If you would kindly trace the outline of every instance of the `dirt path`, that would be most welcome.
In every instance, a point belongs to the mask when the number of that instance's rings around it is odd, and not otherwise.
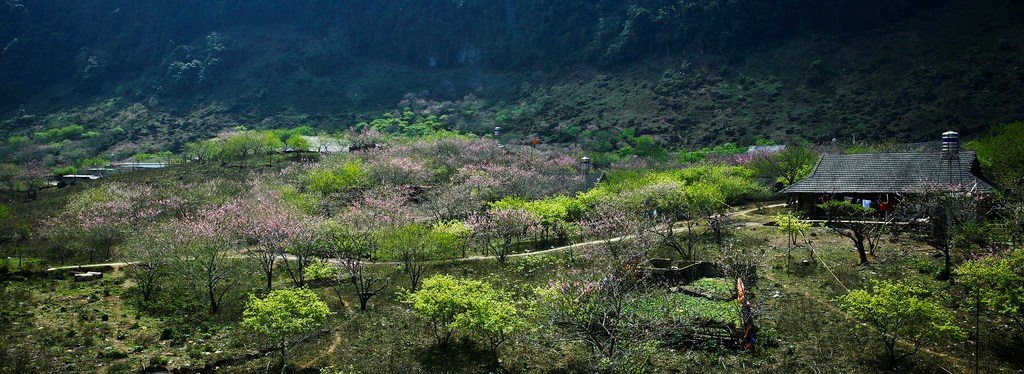
[[[135,262],[112,262],[108,263],[102,263],[64,266],[48,268],[46,271],[49,272],[61,270],[75,270],[80,269],[86,271],[93,269],[112,268],[116,270],[120,268],[135,264]]]
[[[511,254],[505,257],[523,257],[548,254],[563,251],[581,248],[610,241],[614,242],[629,238],[632,236],[622,236],[605,240],[597,240],[551,248],[546,250],[519,253]],[[46,269],[49,272],[61,270],[73,270],[80,269],[84,270],[109,267],[116,269],[134,264],[134,262],[112,262],[108,263],[62,266],[50,268]],[[745,216],[760,209],[766,209],[782,207],[787,204],[781,203],[759,207],[754,207],[727,213],[729,217],[737,218]],[[495,259],[499,256],[477,255],[451,260],[456,262]],[[364,265],[371,266],[391,266],[400,265],[400,262],[365,262]],[[286,255],[287,260],[295,260],[294,256]],[[674,228],[673,232],[684,230],[686,228]],[[747,224],[750,222],[740,222],[737,224]]]

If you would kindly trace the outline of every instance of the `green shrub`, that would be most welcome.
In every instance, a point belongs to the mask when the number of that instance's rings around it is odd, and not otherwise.
[[[942,337],[963,338],[966,334],[955,323],[955,318],[937,303],[928,298],[928,292],[922,288],[901,283],[882,281],[873,283],[873,290],[855,290],[838,298],[840,307],[855,319],[875,326],[872,330],[862,332],[870,335],[885,347],[887,362],[894,367],[903,359],[917,352],[917,347],[921,344],[930,342],[934,343],[936,338]],[[914,349],[909,351],[901,350],[900,340],[912,342]]]
[[[490,284],[478,280],[459,279],[446,275],[438,275],[424,280],[421,288],[417,292],[405,294],[403,301],[412,304],[413,310],[431,321],[438,344],[444,346],[449,344],[452,333],[461,329],[484,337],[489,341],[491,348],[495,349],[511,335],[525,329],[526,323],[515,304],[509,301],[506,293],[493,289]]]
[[[305,268],[304,273],[305,278],[310,281],[327,280],[334,278],[338,270],[337,268],[324,261],[317,259]]]

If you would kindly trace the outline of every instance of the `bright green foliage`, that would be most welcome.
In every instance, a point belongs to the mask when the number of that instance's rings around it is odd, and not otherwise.
[[[787,211],[773,216],[772,221],[779,227],[781,231],[787,234],[789,245],[787,252],[787,270],[788,272],[793,247],[797,245],[798,243],[797,239],[804,234],[811,224],[802,220],[791,212]],[[813,259],[811,251],[807,255]]]
[[[453,257],[461,251],[463,258],[465,255],[465,251],[472,233],[470,229],[461,221],[453,220],[445,222],[436,222],[431,228],[430,236],[433,243],[444,252]]]
[[[748,168],[741,166],[713,165],[707,164],[678,170],[677,178],[688,184],[696,184],[702,182],[713,186],[721,191],[726,203],[731,204],[738,203],[755,196],[757,192],[765,188],[755,181],[755,172]]]
[[[833,200],[825,203],[819,204],[817,206],[826,212],[827,215],[831,217],[854,218],[861,218],[866,217],[874,213],[876,209],[866,208],[861,205],[839,200]]]
[[[983,171],[995,181],[1004,186],[1016,186],[1024,177],[1024,142],[1020,141],[1024,138],[1024,122],[1017,122],[1001,126],[995,131],[995,135],[968,142],[966,146],[975,150]]]
[[[754,161],[747,164],[761,175],[775,180],[783,186],[788,186],[809,175],[817,159],[817,154],[804,144],[792,144],[780,152],[769,154],[761,154],[756,156]]]
[[[648,157],[657,160],[663,160],[667,158],[667,152],[649,136],[634,137],[633,129],[624,130],[619,139],[621,143],[625,143],[618,149],[618,156],[624,158],[633,156]]]
[[[43,132],[35,132],[34,137],[40,141],[48,141],[57,142],[69,139],[75,139],[81,136],[84,131],[84,127],[76,124],[72,124],[59,128],[53,128]]]
[[[380,246],[375,256],[385,260],[400,261],[403,265],[403,270],[409,277],[411,290],[416,290],[431,261],[454,258],[456,254],[456,248],[445,245],[451,243],[446,231],[436,231],[430,226],[415,223],[399,226],[388,226],[374,233],[375,242]],[[434,240],[435,233],[443,240]]]
[[[407,107],[399,117],[391,113],[384,113],[381,118],[374,119],[367,123],[364,122],[357,124],[357,128],[363,128],[368,127],[374,130],[384,133],[400,134],[407,137],[417,137],[431,134],[445,129],[445,123],[448,119],[446,115],[437,116],[435,115],[419,116]]]
[[[80,169],[85,169],[101,166],[107,165],[111,162],[106,159],[99,157],[94,158],[86,158],[81,160],[77,163]]]
[[[747,151],[747,147],[740,147],[732,143],[728,143],[716,146],[712,148],[706,147],[696,151],[682,151],[678,153],[678,160],[683,163],[691,163],[703,161],[710,156],[726,156],[743,154]]]
[[[78,168],[74,166],[63,166],[65,167],[60,167],[52,169],[51,173],[54,175],[62,175],[77,174],[78,170]]]
[[[331,169],[314,169],[304,176],[304,180],[307,184],[310,190],[326,195],[331,193],[343,191],[349,188],[361,186],[367,183],[367,172],[364,167],[362,161],[358,159],[350,159],[344,161],[336,167]]]
[[[619,170],[608,172],[604,181],[596,188],[584,194],[583,200],[588,202],[593,200],[590,195],[607,193],[616,194],[625,191],[634,190],[651,185],[673,182],[681,183],[686,186],[704,185],[699,188],[717,190],[716,194],[720,194],[722,202],[730,204],[742,202],[758,195],[764,188],[754,179],[755,171],[741,166],[735,166],[707,164],[701,164],[680,170],[659,172],[628,170]]]
[[[904,358],[917,352],[923,342],[933,342],[939,337],[960,338],[965,336],[964,331],[955,325],[953,316],[938,304],[927,299],[928,292],[921,288],[905,284],[881,281],[873,283],[873,293],[866,290],[855,290],[838,298],[841,308],[856,319],[870,324],[874,327],[873,338],[883,344],[889,364],[896,365]],[[912,350],[904,351],[897,348],[901,341],[911,342]]]
[[[223,140],[214,138],[195,142],[186,143],[184,152],[187,159],[201,163],[211,161],[222,157]]]
[[[490,284],[478,280],[459,279],[446,275],[437,275],[424,280],[421,289],[404,297],[404,301],[411,304],[415,312],[429,319],[433,327],[438,344],[447,345],[452,335],[456,330],[463,329],[473,334],[486,338],[494,350],[510,336],[526,328],[526,324],[516,304],[508,300],[508,296],[503,292],[492,288]]]
[[[283,199],[291,205],[296,207],[305,213],[310,214],[317,214],[320,207],[319,204],[320,202],[318,198],[312,194],[308,193],[299,192],[296,187],[289,185],[284,185],[280,187],[280,189]]]
[[[304,269],[305,274],[305,278],[309,281],[327,280],[334,279],[338,271],[337,267],[331,265],[323,260],[316,259]]]
[[[791,212],[785,212],[783,213],[777,214],[772,217],[773,222],[779,226],[780,230],[787,234],[791,246],[797,244],[797,237],[801,235],[811,226],[809,222],[802,221],[802,220]]]
[[[643,157],[649,157],[658,160],[663,160],[667,158],[667,152],[650,137],[648,136],[643,136],[636,138],[634,145],[634,154]]]
[[[239,163],[252,157],[267,155],[283,147],[283,144],[278,136],[268,131],[261,132],[244,130],[228,137],[221,147],[221,155],[226,158],[239,160]]]
[[[290,141],[298,141],[298,139],[303,139],[302,136],[315,136],[318,132],[310,126],[299,126],[291,129],[276,129],[267,131],[280,139],[285,144],[291,146]],[[299,149],[299,147],[292,147],[294,148]]]
[[[257,298],[252,294],[243,313],[242,326],[268,336],[272,340],[280,343],[282,372],[287,362],[287,344],[289,339],[299,334],[312,330],[323,324],[328,316],[332,314],[328,306],[312,290],[302,289],[284,289],[272,291],[263,298]]]
[[[1019,328],[1024,332],[1024,250],[1016,249],[994,256],[986,257],[968,261],[956,269],[956,273],[962,283],[968,286],[980,296],[982,302],[994,310],[1015,320]]]
[[[667,316],[673,320],[691,323],[704,323],[709,320],[728,324],[735,327],[741,327],[742,321],[737,302],[733,300],[714,300],[709,298],[692,296],[684,293],[665,293],[632,300],[626,309],[630,313],[635,313],[647,320],[657,320],[665,318],[665,310],[670,311]]]
[[[679,181],[673,172],[656,172],[637,170],[614,170],[606,173],[605,177],[599,188],[611,193],[618,193],[624,191],[637,189],[648,185]]]
[[[461,221],[453,220],[451,221],[435,223],[432,228],[432,234],[435,238],[435,239],[445,243],[453,243],[461,239],[463,240],[471,234],[470,230]]]
[[[541,200],[529,201],[525,199],[510,196],[488,204],[493,209],[520,209],[532,213],[541,217],[543,226],[553,226],[580,218],[584,212],[588,207],[578,199],[562,196],[556,196]]]
[[[627,210],[639,214],[649,214],[656,211],[658,215],[670,215],[676,219],[682,219],[688,217],[686,206],[686,187],[678,182],[671,181],[662,183],[648,185],[634,190],[621,192],[618,198]]]
[[[727,197],[719,187],[715,185],[707,183],[697,183],[686,188],[686,203],[693,212],[706,215],[712,213],[720,212],[725,210],[726,206]]]
[[[309,150],[312,144],[305,138],[301,136],[292,136],[287,139],[288,140],[284,143],[289,147],[296,150]]]
[[[16,146],[25,144],[29,141],[28,137],[22,136],[13,136],[8,138],[8,144]]]
[[[10,215],[10,210],[6,205],[0,204],[0,220],[4,220],[8,218]]]

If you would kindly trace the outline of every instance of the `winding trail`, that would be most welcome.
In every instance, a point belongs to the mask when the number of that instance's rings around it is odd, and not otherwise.
[[[608,239],[596,240],[580,243],[576,243],[544,250],[518,253],[506,255],[506,257],[522,257],[542,255],[568,250],[583,248],[601,243],[618,241],[632,237],[631,235],[627,235]],[[64,266],[48,268],[47,272],[66,270],[83,270],[109,268],[117,269],[135,264],[135,262],[110,262],[108,263],[102,263]],[[779,203],[760,207],[749,208],[726,213],[730,217],[741,217],[758,210],[782,207],[787,204],[782,203]],[[489,259],[495,259],[499,256],[489,255],[475,255],[452,260],[447,260],[456,262],[486,260]],[[401,265],[401,262],[364,262],[364,266],[392,266]],[[673,229],[674,232],[685,230],[685,228],[679,227]],[[295,260],[294,256],[286,255],[286,260]],[[739,222],[735,223],[746,225],[754,222]],[[238,258],[243,258],[246,256],[238,256]]]

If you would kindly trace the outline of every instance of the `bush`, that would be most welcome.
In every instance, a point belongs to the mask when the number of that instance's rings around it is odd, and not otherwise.
[[[334,279],[335,275],[338,272],[337,268],[324,261],[318,259],[313,261],[312,263],[305,268],[304,273],[305,278],[310,281],[313,282],[321,280],[325,280]]]
[[[505,293],[494,289],[487,283],[475,280],[459,279],[446,275],[438,275],[424,280],[421,289],[413,293],[409,293],[404,296],[404,301],[411,304],[414,311],[430,320],[439,345],[445,346],[449,344],[451,336],[456,330],[463,329],[486,338],[494,350],[511,335],[524,329],[527,323],[519,314],[517,306],[509,300]]]
[[[887,363],[895,367],[905,358],[916,353],[920,344],[927,342],[934,342],[936,338],[943,337],[961,338],[965,336],[964,332],[954,324],[954,317],[939,305],[928,299],[928,292],[921,288],[901,283],[883,282],[874,282],[872,291],[856,290],[838,298],[841,308],[857,320],[873,325],[875,329],[867,334],[873,334],[872,339],[880,342],[885,347]],[[898,347],[901,340],[912,341],[914,350],[901,352]]]

